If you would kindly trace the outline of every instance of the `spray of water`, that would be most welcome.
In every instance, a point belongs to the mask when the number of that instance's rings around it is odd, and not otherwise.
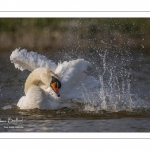
[[[85,88],[83,84],[85,91],[83,94],[85,100],[84,111],[93,111],[97,112],[103,110],[116,112],[119,111],[132,111],[139,108],[143,108],[147,106],[143,101],[138,95],[139,94],[132,94],[131,90],[132,86],[131,87],[132,75],[131,70],[129,66],[130,61],[129,54],[126,60],[124,55],[120,55],[122,56],[118,56],[115,54],[112,56],[112,52],[110,57],[119,57],[117,59],[113,59],[109,57],[109,52],[107,51],[102,52],[104,53],[99,53],[99,56],[95,58],[97,58],[101,64],[100,66],[98,62],[96,66],[92,68],[96,68],[96,72],[98,67],[99,70],[97,75],[100,83],[100,85],[99,89],[95,89],[95,94],[92,90],[91,94],[86,92],[86,86]],[[92,63],[95,64],[97,63]]]

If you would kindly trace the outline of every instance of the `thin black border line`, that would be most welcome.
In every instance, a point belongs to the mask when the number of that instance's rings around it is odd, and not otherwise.
[[[1,12],[36,12],[34,13],[41,12],[76,12],[74,13],[79,12],[84,12],[82,13],[87,12],[124,12],[122,13],[126,12],[130,12],[129,13],[133,12],[137,13],[138,12],[146,12],[144,13],[149,12],[150,12],[150,11],[0,11]]]

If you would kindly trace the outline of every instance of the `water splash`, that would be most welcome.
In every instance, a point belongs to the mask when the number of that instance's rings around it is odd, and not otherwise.
[[[86,89],[84,95],[86,100],[85,101],[84,111],[93,111],[97,112],[101,110],[112,111],[114,112],[119,111],[130,111],[130,112],[136,109],[143,108],[147,108],[149,107],[149,103],[142,99],[140,97],[137,93],[132,94],[132,87],[131,82],[133,78],[132,77],[132,71],[130,67],[131,60],[129,55],[128,54],[126,58],[122,53],[120,58],[118,55],[118,52],[113,54],[112,51],[110,54],[107,50],[102,53],[99,53],[99,62],[102,62],[102,66],[101,66],[95,68],[99,68],[98,78],[99,78],[100,83],[100,87],[97,91],[96,89],[96,94],[91,96],[90,93],[86,93]],[[113,57],[118,59],[112,59]],[[111,56],[112,58],[109,57]]]

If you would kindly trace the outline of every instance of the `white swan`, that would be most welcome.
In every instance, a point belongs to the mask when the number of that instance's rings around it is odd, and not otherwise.
[[[49,92],[53,92],[52,91],[52,90],[56,93],[58,97],[60,96],[59,93],[58,89],[61,87],[61,84],[59,80],[58,79],[57,75],[56,75],[51,71],[45,68],[38,68],[31,72],[27,79],[25,83],[25,95],[27,96],[22,97],[19,101],[17,105],[21,109],[30,109],[34,108],[47,109],[55,109],[52,107],[58,107],[58,103],[56,102],[51,102],[54,100],[53,97],[50,97]],[[62,104],[59,103],[60,106],[62,107]],[[54,106],[51,105],[53,104]],[[47,89],[48,91],[46,91]],[[50,89],[51,91],[49,91]]]
[[[28,77],[25,84],[25,94],[26,96],[21,97],[17,105],[21,109],[31,109],[35,108],[44,109],[49,109],[51,110],[56,109],[60,109],[64,107],[70,107],[72,106],[72,102],[78,102],[83,103],[88,99],[92,99],[94,94],[96,93],[96,89],[99,85],[99,81],[97,81],[94,77],[90,76],[88,76],[83,72],[90,66],[89,62],[82,59],[73,60],[68,62],[66,61],[62,63],[59,63],[58,66],[52,61],[41,55],[34,52],[27,52],[24,48],[23,50],[15,49],[17,50],[13,51],[10,57],[11,62],[14,63],[15,67],[23,71],[23,70],[28,69],[26,70],[32,71]]]

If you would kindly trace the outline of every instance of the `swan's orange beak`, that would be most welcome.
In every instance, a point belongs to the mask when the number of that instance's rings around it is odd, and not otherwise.
[[[54,91],[57,95],[59,98],[60,96],[59,91],[57,86],[57,82],[53,82],[52,84],[51,82],[51,86]]]

